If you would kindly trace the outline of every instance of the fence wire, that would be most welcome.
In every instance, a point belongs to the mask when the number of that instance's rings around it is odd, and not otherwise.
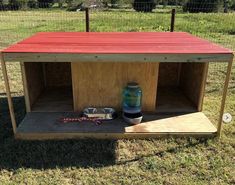
[[[84,2],[80,1],[47,1],[47,3],[40,3],[37,1],[25,1],[25,3],[8,3],[14,1],[0,1],[0,50],[37,32],[52,31],[86,31],[85,18],[85,8],[89,6],[90,26],[90,31],[95,32],[134,32],[151,31],[155,32],[164,31],[170,31],[171,15],[171,10],[176,8],[176,14],[175,31],[184,31],[209,40],[222,45],[234,51],[235,49],[235,2],[219,1],[204,1],[188,0],[187,2],[178,0],[172,1],[162,1],[145,3],[141,2],[134,4],[133,1],[110,1],[97,1],[93,0]],[[206,95],[206,101],[218,101],[218,97],[215,93],[221,94],[222,87],[227,64],[215,63],[211,63],[209,66]],[[12,91],[16,94],[22,94],[23,90],[19,84],[21,84],[20,70],[20,66],[12,63],[7,65],[10,75],[10,79]],[[232,75],[229,86],[229,93],[228,101],[233,101],[228,106],[235,105],[235,68],[233,65]],[[0,71],[0,95],[4,95],[4,87],[2,74]],[[219,103],[212,102],[216,106],[211,108],[215,108]],[[234,111],[231,107],[227,109]]]

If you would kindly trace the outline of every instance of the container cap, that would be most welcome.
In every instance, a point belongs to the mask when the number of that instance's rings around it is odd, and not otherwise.
[[[127,86],[131,88],[135,88],[139,87],[139,84],[135,82],[129,82],[128,81]]]

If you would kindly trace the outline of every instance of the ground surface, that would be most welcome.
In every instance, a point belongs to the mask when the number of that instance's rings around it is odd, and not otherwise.
[[[235,184],[235,121],[225,125],[221,140],[174,139],[138,140],[124,140],[112,141],[108,140],[48,141],[17,141],[13,139],[12,134],[5,95],[2,73],[0,72],[0,176],[0,184],[210,184]],[[39,31],[84,31],[84,12],[67,13],[59,10],[57,11],[0,12],[0,47],[2,48],[8,45]],[[117,11],[113,12],[91,12],[91,31],[169,31],[170,14],[160,12],[145,14],[128,11]],[[176,30],[189,32],[214,41],[235,50],[235,14],[229,14],[177,14],[176,23]],[[215,124],[218,117],[219,99],[223,82],[225,66],[221,64],[210,65],[204,111]],[[25,113],[19,64],[15,63],[7,65],[10,75],[11,86],[14,97],[14,102],[18,123],[23,117]],[[229,94],[225,110],[235,116],[235,70],[233,66],[233,72],[229,90]]]

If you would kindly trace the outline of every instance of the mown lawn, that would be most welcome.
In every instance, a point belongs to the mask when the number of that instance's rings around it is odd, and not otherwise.
[[[5,95],[2,73],[0,73],[0,184],[181,184],[235,184],[235,121],[225,125],[221,140],[214,139],[210,140],[189,138],[185,139],[175,139],[171,138],[165,139],[139,140],[79,140],[57,141],[17,141],[13,139]],[[84,12],[67,12],[59,11],[32,11],[10,12],[0,12],[0,49],[7,46],[39,31],[85,31]],[[92,31],[169,31],[170,14],[157,12],[145,14],[128,11],[113,11],[99,12],[93,11],[90,16],[91,20],[90,26]],[[234,50],[235,46],[235,14],[177,14],[176,23],[176,31],[185,31],[211,40]],[[226,66],[222,64],[210,64],[205,100],[204,111],[215,124],[218,117],[219,101]],[[21,120],[25,112],[19,63],[12,63],[7,65],[10,75],[11,88],[13,93],[17,119]],[[235,67],[234,65],[226,108],[226,112],[230,112],[235,118]]]

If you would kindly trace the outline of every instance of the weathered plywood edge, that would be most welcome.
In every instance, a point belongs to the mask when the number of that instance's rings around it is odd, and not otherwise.
[[[185,132],[183,133],[179,132],[169,133],[171,132],[165,133],[161,132],[157,133],[21,133],[17,132],[15,135],[15,139],[22,140],[56,140],[77,139],[140,139],[161,138],[178,137],[182,138],[186,137],[203,138],[212,138],[216,136],[218,134],[215,132]]]
[[[203,71],[202,81],[200,89],[199,100],[198,105],[197,103],[198,111],[201,112],[203,108],[203,103],[205,95],[205,91],[207,78],[208,74],[209,64],[210,63],[205,64]]]
[[[31,104],[29,96],[29,92],[27,80],[26,75],[25,66],[23,62],[20,63],[21,67],[21,71],[22,77],[23,87],[25,100],[26,112],[31,112]]]
[[[34,62],[128,62],[184,62],[227,62],[232,60],[233,54],[227,53],[229,54],[148,54],[150,53],[142,54],[82,54],[66,53],[60,54],[62,53],[10,53],[4,52],[3,55],[5,61],[9,61]]]

